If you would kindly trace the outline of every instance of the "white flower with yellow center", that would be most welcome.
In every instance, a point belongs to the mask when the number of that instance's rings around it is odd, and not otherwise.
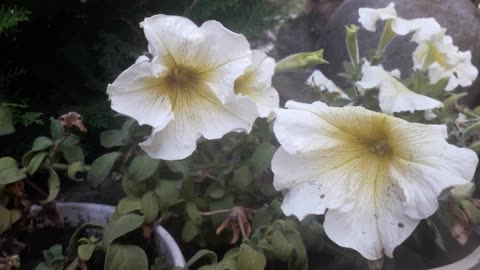
[[[385,70],[382,66],[371,66],[369,62],[365,62],[362,68],[363,77],[362,77],[361,81],[357,82],[357,85],[364,89],[379,88],[379,97],[378,95],[380,109],[385,113],[392,114],[395,112],[399,112],[406,111],[413,112],[417,110],[426,110],[441,107],[442,103],[429,97],[418,94],[410,90],[391,74]]]
[[[440,31],[441,27],[435,19],[431,18],[422,18],[410,20],[404,19],[398,16],[395,7],[395,3],[390,3],[387,7],[378,9],[368,8],[359,8],[359,21],[364,28],[368,31],[375,32],[376,30],[376,24],[378,20],[386,21],[387,25],[395,34],[403,36],[408,34],[414,31],[415,32],[411,40],[418,42],[429,39],[432,35]]]
[[[451,36],[445,35],[446,29],[442,29],[439,33],[433,35],[431,39],[420,42],[419,44],[413,53],[414,69],[419,70],[428,70],[429,77],[431,83],[435,83],[444,78],[450,78],[446,87],[446,91],[451,91],[459,86],[466,87],[471,85],[478,75],[478,70],[471,62],[471,51],[461,52],[458,47],[454,45]]]
[[[287,109],[278,109],[273,131],[281,145],[271,161],[274,174],[274,188],[287,191],[281,207],[285,215],[296,215],[300,220],[309,214],[325,214],[324,228],[328,237],[341,246],[355,249],[370,261],[380,258],[384,254],[392,258],[394,249],[412,233],[420,220],[433,214],[438,206],[437,197],[445,188],[467,183],[472,179],[478,160],[477,155],[471,150],[450,145],[446,141],[447,131],[445,125],[429,125],[410,123],[404,120],[358,107],[349,106],[340,108],[330,107],[320,102],[306,104],[289,101],[286,105]]]
[[[309,77],[306,82],[307,85],[314,87],[318,87],[321,91],[325,91],[325,90],[330,93],[336,93],[341,97],[347,99],[351,99],[345,93],[344,91],[337,86],[334,82],[329,79],[319,70],[315,70]]]
[[[275,62],[273,58],[269,57],[264,53],[258,50],[252,50],[252,64],[248,67],[243,75],[236,79],[234,86],[235,94],[242,96],[248,96],[256,103],[258,111],[260,117],[268,117],[273,110],[279,107],[279,95],[275,88],[271,87],[272,81],[272,77],[275,71]]]
[[[198,27],[188,19],[176,16],[158,15],[145,19],[142,23],[153,59],[143,57],[122,73],[118,77],[107,89],[114,110],[134,118],[141,124],[146,124],[153,127],[152,135],[140,145],[151,157],[169,160],[182,159],[190,155],[196,148],[196,140],[202,136],[208,139],[216,139],[231,131],[240,131],[249,132],[257,115],[255,104],[247,97],[239,97],[234,94],[234,82],[251,63],[251,53],[249,44],[243,35],[231,32],[215,21],[208,21]]]

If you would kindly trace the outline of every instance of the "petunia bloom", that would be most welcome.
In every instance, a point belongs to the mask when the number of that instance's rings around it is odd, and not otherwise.
[[[446,30],[442,29],[429,40],[421,41],[413,53],[414,69],[419,70],[428,70],[429,77],[431,83],[435,83],[444,78],[450,78],[446,87],[446,91],[451,91],[459,86],[466,87],[471,85],[478,75],[478,70],[471,62],[471,55],[470,51],[460,52],[458,47],[454,45],[451,37],[445,34]]]
[[[334,82],[329,79],[319,70],[315,70],[309,77],[306,82],[307,85],[314,87],[320,87],[318,88],[322,91],[326,91],[325,90],[330,93],[336,93],[341,97],[347,99],[351,99],[345,93],[345,92],[338,87]]]
[[[446,142],[447,131],[445,125],[429,125],[413,123],[384,114],[352,106],[339,108],[330,107],[320,102],[306,104],[289,101],[286,105],[287,109],[278,109],[274,127],[275,134],[281,146],[273,156],[274,188],[287,191],[281,207],[285,215],[294,215],[301,219],[310,214],[325,214],[324,228],[327,236],[340,246],[352,248],[369,260],[374,260],[386,255],[392,258],[394,249],[411,234],[421,219],[426,218],[434,213],[438,207],[437,197],[445,188],[466,183],[472,179],[478,160],[477,156],[472,150],[457,147]]]
[[[359,21],[364,28],[368,31],[375,32],[376,30],[376,24],[378,20],[387,21],[388,25],[395,34],[402,36],[414,32],[412,40],[418,42],[430,39],[430,37],[442,29],[436,20],[432,18],[422,18],[409,20],[399,17],[396,12],[394,3],[390,3],[387,7],[378,9],[368,8],[359,8]]]
[[[275,71],[275,62],[273,58],[269,57],[264,53],[258,50],[252,50],[252,64],[248,67],[243,75],[236,79],[234,86],[235,94],[242,96],[248,96],[256,103],[258,111],[260,117],[268,117],[269,115],[274,109],[279,107],[279,95],[275,88],[272,87],[272,77]]]
[[[207,139],[216,139],[231,131],[249,132],[257,115],[255,103],[249,98],[234,95],[234,82],[251,63],[251,52],[249,43],[244,36],[230,31],[215,21],[207,21],[199,27],[186,18],[175,16],[157,15],[146,19],[141,24],[144,30],[153,58],[141,57],[136,63],[120,74],[116,80],[106,88],[112,103],[112,109],[135,119],[141,124],[146,124],[153,127],[152,135],[140,145],[151,157],[170,160],[182,159],[190,155],[196,148],[196,141],[202,136]]]
[[[415,93],[409,89],[390,73],[385,70],[382,66],[371,66],[369,62],[365,62],[362,68],[363,77],[362,77],[361,81],[357,82],[357,85],[364,89],[379,88],[379,97],[378,95],[380,109],[385,113],[392,114],[395,112],[399,112],[406,111],[413,112],[417,110],[427,110],[443,106],[441,102],[426,96]]]

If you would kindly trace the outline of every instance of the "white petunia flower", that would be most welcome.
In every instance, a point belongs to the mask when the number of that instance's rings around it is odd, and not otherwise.
[[[364,89],[379,88],[379,105],[382,112],[389,114],[405,111],[413,112],[417,110],[426,110],[441,107],[442,103],[429,97],[418,94],[410,90],[399,81],[391,74],[385,70],[384,70],[382,66],[371,66],[369,62],[365,62],[362,68],[363,77],[362,77],[361,81],[357,82],[357,85]]]
[[[390,25],[391,29],[395,34],[403,36],[408,34],[413,31],[415,32],[411,40],[418,42],[430,39],[432,35],[440,31],[441,27],[435,19],[431,18],[422,18],[410,20],[404,19],[398,16],[395,7],[395,3],[390,3],[387,7],[378,9],[368,8],[359,8],[359,21],[364,28],[369,31],[374,32],[376,31],[376,24],[378,20],[387,21]]]
[[[350,99],[348,95],[345,94],[345,92],[335,85],[335,83],[329,79],[319,70],[315,70],[309,77],[306,82],[307,85],[314,87],[319,87],[321,91],[325,91],[325,90],[330,93],[338,93],[340,97],[347,99]]]
[[[471,51],[461,52],[457,46],[453,45],[452,37],[445,35],[446,29],[444,29],[436,34],[430,39],[419,43],[419,44],[413,53],[414,69],[419,70],[428,70],[429,77],[431,83],[435,83],[444,78],[450,78],[446,87],[446,91],[451,91],[460,85],[464,87],[470,86],[476,78],[478,74],[478,70],[476,68],[471,62]]]
[[[287,109],[278,109],[274,127],[275,134],[281,145],[272,159],[273,183],[276,190],[288,190],[281,207],[285,215],[294,215],[301,219],[310,214],[325,214],[324,228],[327,235],[338,245],[355,249],[369,260],[374,260],[386,255],[392,258],[394,249],[411,234],[421,219],[426,218],[434,213],[438,207],[437,197],[445,188],[466,183],[472,179],[478,160],[477,155],[471,150],[446,143],[447,129],[445,125],[429,125],[413,123],[384,114],[352,106],[339,108],[330,107],[320,102],[307,104],[290,101],[286,105]]]
[[[157,15],[146,19],[141,24],[145,32],[153,59],[140,58],[136,63],[120,74],[116,80],[108,86],[107,91],[112,102],[112,109],[135,119],[141,124],[151,125],[153,129],[152,135],[139,146],[150,155],[155,158],[171,160],[186,158],[196,149],[196,140],[202,136],[208,139],[216,139],[231,131],[240,131],[249,132],[257,115],[255,104],[247,97],[239,97],[234,94],[234,82],[251,63],[251,53],[249,44],[243,35],[231,32],[215,21],[208,21],[198,27],[188,19],[176,16]]]
[[[252,64],[248,67],[243,75],[236,79],[234,86],[234,90],[237,95],[250,97],[256,104],[260,117],[268,117],[269,115],[274,109],[279,107],[279,96],[277,90],[271,86],[272,81],[272,77],[275,71],[275,62],[273,58],[269,57],[264,53],[258,50],[252,50]]]

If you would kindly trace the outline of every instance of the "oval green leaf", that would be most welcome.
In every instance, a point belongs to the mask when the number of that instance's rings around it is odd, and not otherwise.
[[[105,177],[109,174],[115,163],[117,159],[121,156],[121,152],[114,152],[105,154],[96,159],[92,164],[87,176],[87,181],[89,185],[93,187],[97,187],[104,181]]]
[[[113,245],[108,248],[105,260],[104,270],[133,270],[131,269],[140,270],[148,270],[148,260],[146,255],[143,249],[137,246],[133,245]]]
[[[114,220],[110,221],[106,226],[104,230],[104,236],[103,241],[104,247],[108,247],[113,241],[129,232],[130,232],[140,227],[144,222],[144,217],[140,215],[133,213],[127,213]]]

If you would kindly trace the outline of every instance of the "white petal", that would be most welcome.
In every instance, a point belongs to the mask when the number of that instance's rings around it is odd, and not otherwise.
[[[455,186],[450,192],[453,198],[454,198],[458,201],[469,198],[471,198],[473,194],[475,191],[476,186],[475,183],[469,182],[468,183],[460,185]]]
[[[279,95],[276,89],[270,86],[264,89],[263,89],[262,93],[249,95],[251,96],[249,97],[256,103],[258,112],[260,117],[268,117],[275,109],[279,107]]]
[[[430,50],[427,42],[421,42],[417,47],[412,54],[412,57],[414,65],[414,69],[417,70],[422,70],[424,67],[426,59]]]
[[[412,29],[413,27],[415,29],[415,33],[413,35],[411,40],[416,42],[419,43],[423,41],[431,40],[434,35],[438,34],[441,30],[442,29],[439,23],[433,18],[421,18],[417,19],[414,19],[410,21],[412,25]]]
[[[317,110],[316,106],[323,107],[322,105],[306,104],[303,106],[308,106],[309,111],[302,109],[295,109],[295,106],[302,103],[291,102],[289,101],[286,106],[290,109],[280,109],[276,110],[276,119],[274,123],[274,131],[277,138],[286,151],[292,154],[307,152],[339,146],[343,142],[336,140],[334,136],[332,136],[338,129],[317,116],[314,112]],[[305,134],[309,134],[309,136],[304,136]],[[298,120],[302,118],[302,122]]]
[[[111,105],[112,109],[118,112],[129,116],[137,120],[140,125],[146,124],[154,127],[163,126],[170,121],[172,117],[170,101],[167,96],[157,89],[159,86],[152,74],[150,62],[144,61],[133,65],[119,75],[115,81],[107,86],[107,92],[110,97],[112,103]]]
[[[213,77],[212,81],[208,83],[210,87],[223,102],[234,93],[234,82],[239,76],[243,74],[245,70],[251,63],[251,56],[250,45],[247,40],[243,35],[232,32],[224,27],[218,21],[208,21],[202,24],[201,29],[208,33],[207,40],[210,42],[201,48],[204,52],[202,56],[206,61],[210,61],[209,65],[213,66],[210,72]]]
[[[391,2],[387,7],[379,9],[365,8],[360,8],[359,11],[359,21],[363,27],[367,30],[372,32],[376,31],[376,23],[379,19],[384,20],[391,19],[397,17],[397,15],[395,9],[395,5]]]
[[[387,256],[392,257],[395,247],[402,243],[413,231],[419,222],[419,220],[412,219],[404,214],[401,203],[402,197],[401,191],[395,185],[388,185],[381,181],[376,186],[357,190],[356,194],[357,198],[356,203],[350,211],[341,211],[334,209],[329,209],[325,217],[324,227],[327,236],[340,246],[352,248],[356,250],[366,258],[370,260],[382,258],[384,251]]]
[[[243,132],[250,132],[254,121],[257,116],[255,105],[248,97],[235,97],[229,103],[223,104],[212,95],[207,95],[195,100],[190,100],[187,106],[184,106],[181,111],[176,111],[174,120],[167,126],[163,129],[158,129],[154,131],[151,137],[140,145],[150,156],[158,159],[175,160],[186,158],[196,149],[196,140],[203,135],[207,139],[216,139],[220,138],[227,133],[232,131]]]
[[[172,16],[160,14],[147,18],[140,24],[143,28],[147,39],[149,43],[149,49],[154,57],[161,55],[167,57],[178,57],[178,48],[182,47],[191,38],[191,34],[197,30],[198,28],[192,21],[184,17],[176,16]]]
[[[256,104],[260,117],[268,117],[272,113],[274,109],[279,107],[279,95],[275,88],[271,87],[271,82],[275,67],[275,61],[264,53],[254,49],[252,56],[252,63],[240,77],[235,82],[235,93],[239,95],[250,97]]]
[[[441,102],[426,96],[420,95],[411,91],[406,87],[395,79],[393,77],[391,80],[383,82],[380,87],[379,97],[379,105],[383,113],[392,114],[396,112],[408,111],[413,112],[417,110],[424,110],[436,108],[443,106]]]
[[[200,73],[209,78],[207,82],[208,86],[216,95],[223,102],[234,95],[233,86],[235,79],[240,76],[251,62],[250,58],[251,54],[249,43],[243,35],[234,33],[223,27],[219,22],[213,21],[208,21],[198,27],[192,22],[186,18],[175,16],[158,15],[145,19],[142,24],[156,62],[164,66],[174,65],[179,66],[188,66]]]
[[[414,30],[415,25],[412,24],[411,21],[400,18],[396,18],[392,20],[392,28],[393,32],[397,34],[402,36],[407,34]]]
[[[306,81],[306,84],[311,86],[314,87],[316,86],[320,88],[320,90],[326,90],[331,93],[338,93],[341,97],[345,98],[349,98],[340,88],[336,86],[334,82],[330,80],[319,70],[315,70]]]
[[[424,112],[424,116],[425,120],[429,121],[434,119],[438,117],[437,116],[432,110],[425,110]]]
[[[436,108],[442,106],[442,103],[432,98],[415,93],[406,87],[381,66],[371,66],[367,61],[362,67],[363,76],[361,81],[357,82],[359,86],[365,89],[379,87],[379,105],[383,113],[392,114],[395,112],[408,111],[412,112],[416,110],[424,110]]]
[[[397,121],[392,127],[392,133],[396,134],[395,139],[391,140],[392,147],[397,149],[396,155],[401,159],[394,163],[392,170],[393,179],[401,186],[404,191],[406,199],[405,206],[405,211],[410,217],[417,218],[425,218],[432,214],[436,210],[437,206],[436,198],[445,188],[455,185],[463,184],[472,179],[478,162],[478,158],[475,152],[469,149],[456,147],[445,142],[447,134],[445,125],[426,125],[409,123],[402,121]]]

